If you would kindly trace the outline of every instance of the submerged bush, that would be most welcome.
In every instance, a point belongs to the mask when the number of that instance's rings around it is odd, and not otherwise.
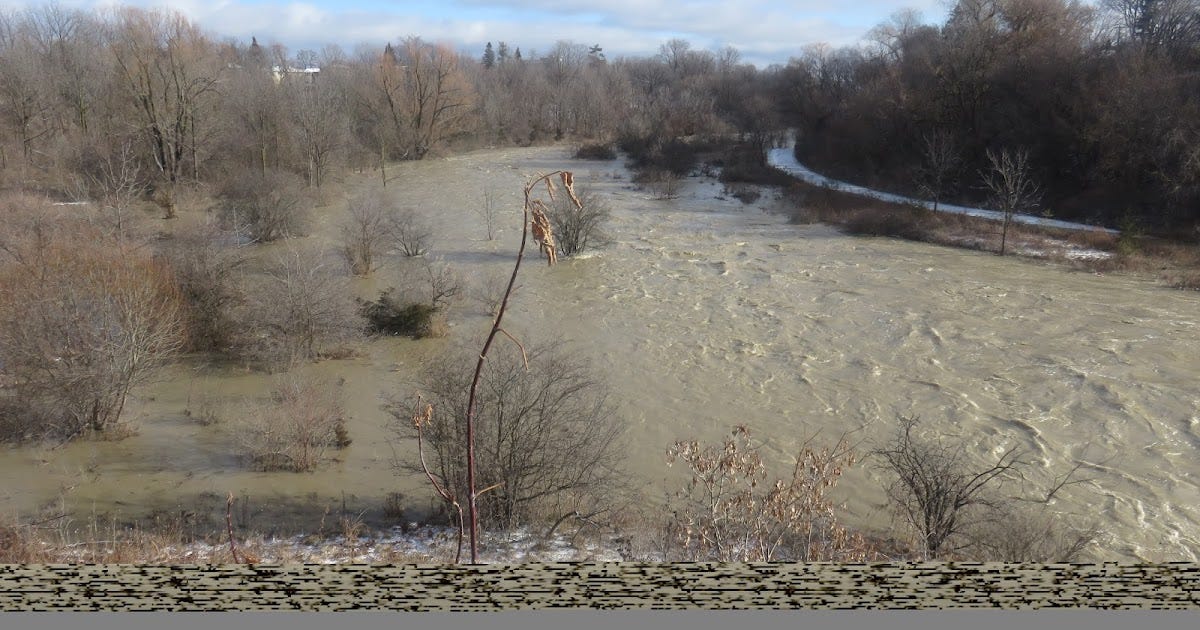
[[[330,383],[315,379],[286,378],[278,382],[272,393],[271,402],[252,408],[246,415],[240,434],[243,452],[254,468],[265,471],[282,470],[300,472],[311,471],[327,458],[328,450],[347,447],[351,441],[346,430],[340,383]]]
[[[382,292],[376,301],[359,300],[361,314],[367,321],[371,333],[398,336],[407,336],[417,339],[429,337],[440,337],[445,335],[445,323],[439,308],[423,302],[408,302],[400,298],[393,287]]]

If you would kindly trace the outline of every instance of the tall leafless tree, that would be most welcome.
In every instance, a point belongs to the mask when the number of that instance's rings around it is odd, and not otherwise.
[[[993,205],[1003,213],[1002,237],[999,254],[1005,256],[1008,231],[1014,215],[1035,208],[1040,200],[1040,189],[1032,177],[1028,151],[1020,150],[1014,153],[1004,149],[998,153],[988,150],[987,155],[991,170],[984,174],[984,183],[991,193]]]
[[[190,160],[194,177],[198,172],[196,137],[198,120],[206,111],[207,101],[216,97],[216,87],[223,69],[211,41],[200,29],[181,14],[162,10],[146,10],[126,7],[118,10],[112,24],[112,51],[119,78],[139,117],[139,127],[159,176],[169,188],[186,174],[185,167]]]
[[[919,172],[920,178],[920,190],[934,201],[934,211],[938,210],[939,203],[953,182],[957,170],[961,164],[961,158],[957,147],[951,134],[943,129],[922,136],[921,150],[924,161]]]

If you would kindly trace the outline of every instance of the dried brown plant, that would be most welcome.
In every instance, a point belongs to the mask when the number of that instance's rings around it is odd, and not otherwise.
[[[798,561],[864,561],[873,555],[862,536],[850,532],[837,522],[835,506],[828,494],[846,469],[856,463],[856,456],[844,437],[834,447],[819,447],[809,442],[802,445],[790,477],[771,480],[765,463],[746,426],[737,426],[721,445],[713,445],[681,440],[668,450],[668,462],[682,461],[690,467],[691,480],[675,497],[680,503],[672,521],[680,542],[690,554],[722,561],[766,562],[788,558]]]

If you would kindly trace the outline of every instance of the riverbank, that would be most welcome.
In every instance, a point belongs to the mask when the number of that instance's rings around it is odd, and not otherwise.
[[[1000,252],[1002,214],[992,210],[948,204],[934,204],[827,178],[798,163],[790,147],[769,150],[768,163],[796,179],[782,191],[785,210],[796,224],[819,222],[835,225],[852,235],[884,236],[948,246],[993,252]],[[1133,230],[1122,231],[1028,215],[1014,215],[1007,236],[1007,252],[1017,256],[1060,263],[1074,269],[1096,273],[1127,273],[1154,279],[1167,287],[1200,291],[1200,245],[1148,237]]]

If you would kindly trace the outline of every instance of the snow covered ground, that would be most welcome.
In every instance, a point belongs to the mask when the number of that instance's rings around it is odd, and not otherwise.
[[[769,164],[808,183],[892,203],[921,206],[932,210],[934,205],[931,201],[921,200],[874,190],[829,178],[815,172],[798,162],[791,147],[772,149],[768,151]],[[1032,225],[1073,230],[1096,230],[1114,234],[1117,230],[1084,224],[1021,214],[1013,215],[1013,221]],[[1004,220],[1003,213],[992,210],[938,203],[937,211],[971,216],[1000,221]]]

